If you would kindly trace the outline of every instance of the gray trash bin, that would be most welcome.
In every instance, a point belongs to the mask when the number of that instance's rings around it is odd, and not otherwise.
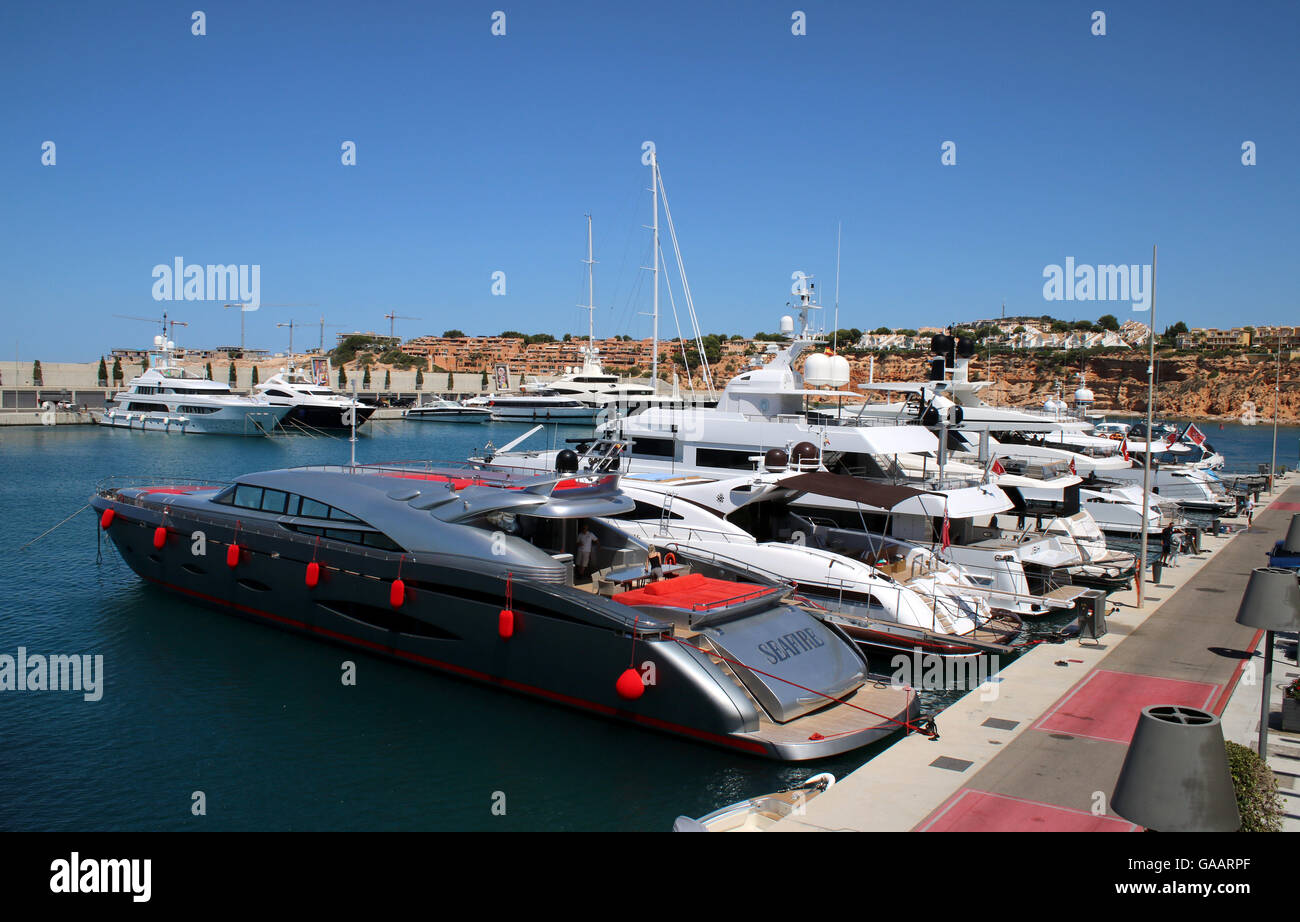
[[[1108,632],[1105,617],[1107,594],[1103,589],[1090,589],[1082,594],[1077,603],[1079,612],[1078,619],[1078,639],[1098,640]]]

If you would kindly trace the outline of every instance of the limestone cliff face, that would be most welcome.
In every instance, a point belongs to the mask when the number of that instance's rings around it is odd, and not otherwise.
[[[1094,392],[1096,409],[1125,413],[1145,412],[1147,399],[1147,357],[1140,353],[1088,357],[1082,366],[1065,364],[1061,353],[1041,355],[993,355],[991,364],[979,357],[971,363],[971,378],[996,382],[984,392],[989,402],[1020,407],[1039,407],[1061,387],[1066,400],[1071,402],[1081,369],[1085,374],[1088,387]],[[1246,401],[1253,401],[1260,420],[1272,419],[1276,363],[1263,358],[1182,356],[1157,356],[1157,415],[1220,419],[1240,418]],[[876,358],[874,378],[878,381],[916,380],[925,376],[928,366],[925,356],[888,355]],[[1300,422],[1300,361],[1284,358],[1282,363],[1279,420],[1288,423]],[[854,385],[867,380],[869,359],[851,360]]]
[[[991,363],[981,355],[972,361],[971,378],[995,382],[983,392],[990,403],[1037,409],[1060,388],[1070,402],[1082,369],[1088,386],[1094,392],[1096,410],[1120,413],[1145,413],[1147,396],[1147,354],[1136,351],[1130,353],[1089,356],[1082,365],[1066,364],[1064,353],[1027,353],[992,355]],[[1254,403],[1259,421],[1272,420],[1276,364],[1271,358],[1238,356],[1214,358],[1195,355],[1157,354],[1156,415],[1219,419],[1239,419],[1248,400]],[[928,358],[920,354],[883,354],[875,357],[874,377],[878,382],[923,380],[928,373]],[[1282,360],[1279,418],[1284,423],[1300,423],[1300,354]],[[850,357],[853,389],[868,379],[869,357]],[[739,359],[715,368],[715,379],[723,383],[743,370]]]

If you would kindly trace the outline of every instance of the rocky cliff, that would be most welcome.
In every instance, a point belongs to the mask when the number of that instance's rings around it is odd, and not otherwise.
[[[979,356],[971,364],[971,378],[995,381],[984,393],[989,403],[1038,408],[1060,388],[1070,402],[1082,370],[1089,388],[1095,393],[1095,409],[1120,413],[1145,413],[1147,398],[1147,356],[1136,352],[1119,356],[1100,354],[1083,359],[1083,364],[1066,364],[1064,353],[993,355],[990,362]],[[1157,415],[1217,419],[1240,418],[1248,401],[1254,403],[1259,420],[1272,420],[1277,363],[1266,358],[1241,356],[1214,358],[1195,355],[1157,355]],[[875,363],[875,381],[916,380],[925,376],[928,366],[925,356],[892,354],[878,357]],[[1300,357],[1282,360],[1279,419],[1286,424],[1300,422]],[[851,359],[854,386],[868,379],[869,358]]]

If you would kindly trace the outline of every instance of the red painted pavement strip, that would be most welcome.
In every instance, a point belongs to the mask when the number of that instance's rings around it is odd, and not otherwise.
[[[1218,685],[1095,669],[1076,685],[1031,727],[1035,730],[1064,733],[1085,738],[1125,744],[1129,743],[1143,707],[1151,705],[1180,705],[1208,710],[1220,689]]]
[[[1025,832],[1034,831],[1057,832],[1135,832],[1140,828],[1129,822],[1108,815],[1097,816],[1085,811],[965,788],[951,797],[914,830],[920,832]]]
[[[1292,511],[1300,511],[1300,503],[1275,501],[1264,507],[1269,510]]]

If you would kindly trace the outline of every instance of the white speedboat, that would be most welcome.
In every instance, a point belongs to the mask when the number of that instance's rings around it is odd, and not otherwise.
[[[98,421],[102,425],[118,428],[171,433],[252,436],[267,435],[274,431],[289,411],[289,407],[272,406],[262,397],[246,397],[234,395],[228,386],[191,373],[172,362],[173,343],[160,334],[153,339],[157,351],[149,353],[151,367],[130,381],[126,390],[117,393]]]
[[[673,832],[764,832],[785,817],[801,815],[807,803],[833,786],[837,781],[831,773],[820,773],[787,790],[753,797],[721,808],[697,819],[681,816],[674,822]]]
[[[481,423],[492,419],[492,411],[488,408],[464,406],[457,402],[449,400],[435,400],[429,403],[404,410],[403,417],[407,419],[463,423]]]
[[[308,429],[348,429],[354,424],[361,427],[376,410],[374,406],[338,393],[327,386],[314,382],[291,366],[286,370],[276,374],[253,390],[273,406],[286,407],[289,411],[282,422],[287,426],[296,424]]]

